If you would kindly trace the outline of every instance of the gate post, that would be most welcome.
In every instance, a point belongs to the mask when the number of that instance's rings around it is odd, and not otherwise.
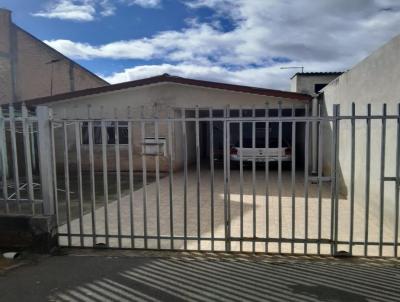
[[[43,215],[54,215],[55,213],[54,199],[53,180],[53,176],[52,169],[53,165],[52,160],[52,152],[51,131],[50,126],[51,110],[46,106],[38,106],[36,111],[38,120],[38,140],[40,176],[42,193],[43,203]]]

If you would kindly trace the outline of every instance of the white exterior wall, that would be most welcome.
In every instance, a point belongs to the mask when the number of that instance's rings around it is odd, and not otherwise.
[[[68,118],[80,117],[82,118],[87,117],[87,107],[91,105],[92,117],[115,117],[115,108],[118,112],[118,116],[122,118],[127,116],[126,108],[129,106],[133,109],[133,113],[138,116],[140,107],[152,108],[156,106],[175,108],[195,108],[197,105],[200,108],[208,108],[223,109],[229,106],[232,108],[252,108],[253,105],[257,108],[265,108],[266,104],[276,107],[280,101],[283,107],[291,108],[294,105],[299,108],[303,108],[305,103],[299,100],[273,97],[232,91],[220,89],[209,88],[173,83],[161,83],[155,84],[81,97],[47,104],[53,109],[55,116],[64,116],[65,113]]]
[[[36,98],[88,88],[103,86],[109,84],[75,63],[12,23],[10,11],[0,9],[0,104],[7,104],[7,103]],[[47,63],[55,58],[61,61],[51,64]],[[51,78],[53,81],[53,89],[51,93]],[[53,64],[53,76],[51,70]]]
[[[161,83],[106,93],[105,93],[56,102],[47,104],[53,111],[55,118],[67,117],[69,119],[78,118],[83,119],[88,117],[88,106],[90,106],[91,118],[112,118],[116,116],[121,119],[129,117],[127,107],[131,107],[132,117],[140,117],[141,107],[145,106],[145,117],[152,117],[157,109],[161,117],[166,117],[169,111],[174,111],[177,117],[180,113],[180,108],[209,108],[222,109],[229,105],[232,108],[253,108],[265,108],[267,102],[270,108],[277,108],[280,101],[283,108],[291,108],[292,104],[299,108],[304,108],[304,101],[277,98],[225,90],[207,88],[171,83]],[[175,123],[173,143],[175,156],[174,165],[176,169],[182,166],[182,123]],[[139,124],[136,124],[133,133],[135,159],[133,167],[137,170],[141,169],[141,160],[139,156],[141,151],[140,130]],[[187,123],[189,161],[193,161],[195,154],[195,134],[194,122]],[[115,165],[114,146],[109,145],[108,161],[110,169]],[[121,158],[122,169],[127,169],[127,146],[121,146],[122,153]],[[101,171],[101,146],[95,146],[96,151],[96,168]],[[160,124],[159,137],[167,137],[167,126]],[[166,158],[161,157],[160,164],[162,170],[166,171],[168,166]],[[146,130],[146,136],[153,136],[154,125],[147,125]],[[56,145],[59,149],[59,161],[62,162],[62,141],[58,141]],[[154,166],[154,160],[148,158],[148,166],[150,171]],[[87,153],[88,146],[82,146],[83,154]],[[73,133],[71,126],[71,141]],[[71,144],[70,148],[76,148]]]
[[[356,102],[356,114],[365,115],[368,102],[372,104],[372,114],[382,114],[382,104],[387,103],[388,114],[397,114],[397,105],[400,101],[400,35],[392,40],[365,59],[352,69],[335,80],[324,88],[322,98],[324,110],[331,116],[333,104],[340,104],[341,115],[351,115],[351,103]],[[370,180],[371,184],[370,199],[372,204],[371,213],[377,215],[380,198],[381,126],[381,121],[377,120],[372,122],[371,155],[371,175]],[[365,195],[366,124],[365,120],[356,124],[355,188],[356,198],[364,203]],[[350,122],[340,122],[340,154],[339,158],[345,187],[343,191],[349,191],[350,181]],[[387,121],[385,162],[386,166],[385,177],[395,177],[396,149],[396,135],[397,125],[396,121]],[[385,220],[389,226],[394,217],[395,187],[393,182],[385,182]],[[328,172],[330,168],[329,152],[324,153],[325,157],[324,162],[325,171]],[[330,138],[330,129],[327,127],[326,138]],[[330,146],[329,141],[325,145]]]

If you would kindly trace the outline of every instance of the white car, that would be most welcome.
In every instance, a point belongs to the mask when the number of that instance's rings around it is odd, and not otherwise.
[[[290,162],[292,159],[292,150],[290,144],[286,140],[282,140],[281,148],[279,148],[278,140],[273,138],[269,139],[269,145],[266,149],[264,141],[256,140],[256,144],[255,148],[252,148],[252,143],[251,139],[243,139],[243,148],[241,148],[236,144],[230,148],[230,158],[231,162],[240,162],[240,158],[242,158],[243,163],[255,161],[256,162],[265,162],[267,158],[270,162],[279,161],[279,159],[283,162]]]

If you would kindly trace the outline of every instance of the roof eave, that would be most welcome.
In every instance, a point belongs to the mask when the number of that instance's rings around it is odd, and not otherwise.
[[[311,95],[286,91],[276,90],[246,86],[223,83],[198,80],[172,76],[166,75],[162,75],[153,77],[127,82],[112,85],[93,88],[66,93],[45,97],[27,100],[24,101],[27,105],[34,106],[47,103],[71,99],[103,93],[116,91],[160,83],[173,83],[215,89],[219,89],[267,96],[281,98],[291,99],[306,102],[311,101],[312,97]]]

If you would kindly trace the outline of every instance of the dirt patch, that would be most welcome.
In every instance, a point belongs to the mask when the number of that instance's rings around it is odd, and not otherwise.
[[[10,268],[17,264],[16,261],[8,259],[7,259],[0,257],[0,271]]]

